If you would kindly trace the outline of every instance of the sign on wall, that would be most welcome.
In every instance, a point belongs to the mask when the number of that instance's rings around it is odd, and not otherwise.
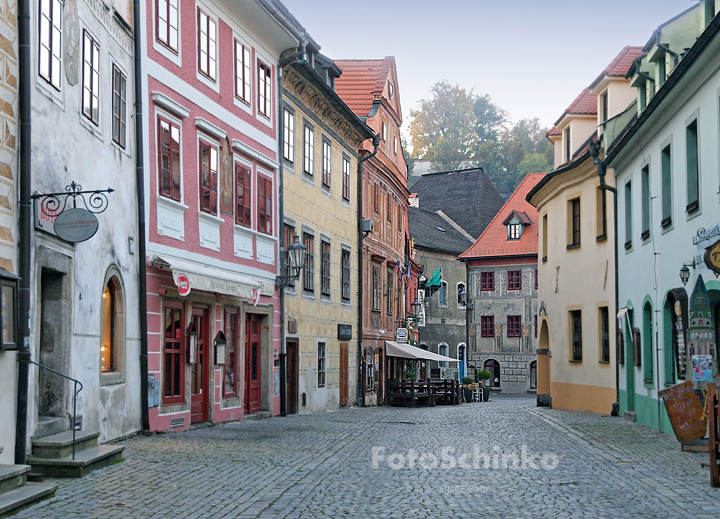
[[[338,323],[338,340],[352,340],[352,324],[342,324]]]
[[[692,359],[693,382],[712,382],[712,355],[693,355]]]
[[[418,319],[417,321],[418,327],[425,327],[425,302],[424,304],[425,296],[425,289],[418,289],[418,299],[417,299],[420,304],[417,317]]]
[[[398,328],[396,331],[396,342],[399,343],[403,344],[408,342],[408,329],[406,328]]]

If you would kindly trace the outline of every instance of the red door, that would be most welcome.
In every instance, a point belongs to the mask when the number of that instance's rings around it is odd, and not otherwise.
[[[261,411],[261,338],[262,316],[255,314],[247,314],[246,318],[245,335],[245,355],[246,359],[245,378],[245,413],[255,413]]]
[[[192,313],[192,317],[197,333],[196,362],[191,365],[191,423],[203,422],[208,421],[209,398],[208,349],[208,311],[204,308],[193,308]]]

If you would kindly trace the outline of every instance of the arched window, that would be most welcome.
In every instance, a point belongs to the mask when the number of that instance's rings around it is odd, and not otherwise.
[[[438,354],[440,355],[447,356],[448,346],[446,343],[441,343],[438,347]],[[446,361],[439,361],[438,363],[438,367],[443,368],[445,368],[447,364]]]
[[[530,385],[530,389],[537,389],[537,361],[532,361],[530,364],[529,371]]]
[[[125,315],[122,285],[119,277],[120,273],[116,268],[112,268],[108,273],[102,295],[102,330],[100,350],[101,366],[101,372],[103,376],[103,382],[122,382]]]
[[[457,300],[458,308],[465,308],[465,305],[462,300],[462,294],[466,292],[466,288],[464,283],[458,283],[457,286]]]
[[[442,281],[438,291],[438,298],[439,296],[438,302],[439,306],[443,307],[447,307],[447,293],[448,287],[447,282],[443,281]]]
[[[490,381],[490,385],[496,388],[500,388],[501,381],[501,376],[500,365],[498,361],[493,359],[487,359],[484,364],[484,369],[491,373]]]

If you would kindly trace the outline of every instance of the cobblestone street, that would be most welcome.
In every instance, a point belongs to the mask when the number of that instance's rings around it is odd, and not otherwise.
[[[720,490],[709,488],[708,469],[701,469],[700,462],[707,460],[707,454],[682,453],[676,439],[620,418],[535,408],[533,398],[494,397],[491,402],[418,409],[390,408],[352,409],[331,413],[228,424],[182,433],[140,437],[126,441],[125,461],[78,480],[61,480],[55,497],[24,510],[12,517],[29,519],[102,518],[260,518],[341,517],[372,518],[411,517],[522,517],[577,518],[581,517],[720,518]]]

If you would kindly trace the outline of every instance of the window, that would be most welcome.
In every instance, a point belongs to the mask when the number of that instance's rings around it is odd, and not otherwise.
[[[564,131],[565,156],[565,162],[570,161],[571,157],[570,131],[570,127],[567,127]]]
[[[113,141],[123,148],[126,148],[126,76],[113,64],[113,111],[112,134]]]
[[[601,102],[602,118],[601,122],[604,122],[608,120],[608,92],[607,90],[601,94]]]
[[[531,389],[537,389],[537,361],[531,361],[529,368],[530,388]]]
[[[200,139],[200,163],[201,209],[203,212],[215,215],[217,212],[217,183],[218,161],[218,148]]]
[[[273,210],[272,199],[273,201],[272,185],[272,181],[269,179],[262,176],[258,175],[257,180],[258,202],[258,231],[262,233],[272,235],[273,231],[272,218]]]
[[[163,374],[163,404],[185,403],[185,398],[184,372],[185,372],[184,352],[185,336],[183,303],[166,301],[164,312]]]
[[[600,358],[602,363],[608,363],[610,360],[610,342],[609,315],[609,311],[608,307],[602,307],[599,309],[600,313],[600,331],[601,335],[600,339],[601,347]]]
[[[624,247],[627,251],[632,245],[632,185],[630,180],[625,185],[625,241]]]
[[[341,252],[341,295],[342,299],[346,302],[350,300],[350,276],[351,272],[350,268],[351,264],[350,251],[343,249]]]
[[[303,271],[303,290],[310,292],[314,292],[314,238],[311,234],[303,233],[303,243],[306,248],[306,252]]]
[[[318,380],[318,387],[325,387],[326,381],[326,343],[322,342],[318,342],[318,362],[317,366]]]
[[[699,207],[699,176],[698,151],[697,120],[694,120],[686,129],[687,153],[687,204],[686,208],[687,212],[691,212],[695,210]]]
[[[323,186],[330,187],[331,185],[331,146],[329,142],[323,139],[322,144],[322,182]]]
[[[223,382],[223,397],[233,397],[237,396],[237,381],[238,371],[237,360],[239,359],[238,350],[238,313],[236,309],[225,309],[225,321],[224,334],[227,341],[225,353],[225,358]]]
[[[520,224],[516,223],[508,225],[508,239],[511,240],[518,240],[520,237]]]
[[[507,337],[520,337],[521,327],[521,316],[517,315],[513,316],[507,316]]]
[[[438,346],[438,354],[443,356],[447,356],[447,348],[448,348],[447,344],[443,343]],[[438,367],[442,368],[446,367],[447,363],[446,361],[438,361]]]
[[[200,9],[198,9],[198,50],[199,72],[214,82],[216,79],[216,54],[217,50],[216,45],[216,22]]]
[[[386,289],[387,294],[386,301],[386,310],[388,315],[392,315],[393,311],[394,297],[394,272],[392,267],[388,266],[386,280],[387,278]]]
[[[350,199],[350,183],[351,179],[350,166],[350,160],[343,157],[342,162],[342,198],[347,201],[351,200]]]
[[[672,165],[671,146],[667,145],[661,152],[661,175],[662,197],[662,215],[661,226],[666,227],[672,223]]]
[[[382,294],[380,284],[380,266],[376,264],[372,264],[372,310],[378,312],[381,310],[381,306]]]
[[[307,126],[304,126],[304,152],[303,169],[304,173],[312,176],[314,173],[314,130]]]
[[[375,389],[374,364],[374,356],[372,350],[373,349],[369,349],[366,355],[366,391],[371,391]]]
[[[457,288],[457,299],[458,307],[463,309],[466,305],[462,302],[462,298],[461,294],[463,294],[466,290],[465,284],[461,283],[458,283]]]
[[[236,204],[236,224],[246,227],[251,227],[251,206],[252,202],[251,177],[251,170],[247,167],[239,163],[235,163],[236,183],[236,195],[237,199]]]
[[[493,359],[485,360],[484,369],[488,371],[491,375],[490,380],[492,387],[499,388],[501,384],[501,371],[499,362]]]
[[[639,102],[640,111],[646,110],[647,102],[647,86],[645,82],[639,85],[638,90],[639,98],[638,102]]]
[[[100,93],[99,72],[100,61],[99,54],[99,45],[87,31],[83,31],[83,79],[82,102],[82,114],[96,125],[99,125],[99,97]]]
[[[508,290],[521,290],[521,271],[508,271],[507,280]]]
[[[548,251],[548,218],[546,213],[542,219],[542,260],[543,262],[547,261]]]
[[[582,319],[581,310],[570,311],[570,324],[572,355],[571,357],[572,361],[578,362],[582,361]]]
[[[568,248],[575,248],[580,246],[580,198],[576,198],[569,201],[570,224],[569,241]]]
[[[248,105],[251,101],[251,84],[252,80],[251,67],[251,55],[249,49],[236,39],[235,42],[235,73],[236,77],[235,86],[235,97]]]
[[[102,330],[101,353],[101,370],[103,374],[122,371],[121,355],[122,353],[122,345],[124,338],[123,333],[123,318],[124,314],[122,292],[120,282],[116,276],[111,276],[104,289],[102,297]]]
[[[60,0],[41,0],[40,5],[40,24],[39,67],[39,75],[51,85],[60,91],[62,82],[61,75],[62,53],[62,4]]]
[[[654,380],[653,357],[653,312],[650,302],[646,302],[643,308],[642,350],[643,380],[647,384],[652,384]],[[691,354],[693,349],[691,345]]]
[[[534,317],[534,337],[536,337],[537,339],[538,333],[538,317],[536,314]]]
[[[494,291],[494,271],[488,272],[481,272],[481,291]]]
[[[535,289],[537,292],[538,288],[538,269],[535,269]]]
[[[392,221],[392,215],[393,209],[392,198],[389,192],[386,197],[386,217],[388,221]]]
[[[438,302],[439,306],[444,307],[448,306],[447,305],[447,283],[444,281],[442,281],[438,291]]]
[[[382,124],[382,140],[386,142],[387,140],[387,125],[385,121],[383,121]]]
[[[596,198],[597,202],[597,241],[607,238],[607,191],[602,186],[597,186],[597,196]]]
[[[293,113],[286,109],[285,108],[283,122],[284,126],[283,147],[283,157],[290,162],[294,162],[294,138],[295,117]]]
[[[295,274],[294,269],[291,268],[289,260],[287,251],[287,247],[294,242],[295,228],[293,225],[284,224],[284,239],[285,251],[283,251],[284,276],[292,276]],[[290,289],[294,290],[294,282],[292,288]]]
[[[157,0],[156,7],[156,40],[176,53],[178,49],[178,0]]]
[[[330,243],[321,240],[321,294],[327,296],[331,295],[330,271],[331,255],[331,248]]]
[[[258,113],[269,119],[272,111],[271,107],[272,95],[272,75],[270,67],[261,62],[258,62]]]
[[[394,154],[396,154],[397,156],[398,150],[398,141],[397,136],[394,136],[393,145]]]
[[[394,87],[392,81],[389,81],[388,84],[388,90],[389,98],[392,99],[394,95]]]
[[[171,122],[162,118],[158,118],[158,129],[160,176],[160,186],[159,190],[161,195],[179,202],[181,201],[181,178],[180,173],[181,169],[180,148],[180,130],[178,126]]]
[[[649,232],[650,224],[650,206],[649,165],[645,165],[641,171],[641,194],[642,228],[641,239],[649,238],[650,230]]]
[[[380,212],[380,188],[379,184],[374,184],[374,211],[378,213]]]
[[[481,337],[494,337],[494,316],[481,316]]]

